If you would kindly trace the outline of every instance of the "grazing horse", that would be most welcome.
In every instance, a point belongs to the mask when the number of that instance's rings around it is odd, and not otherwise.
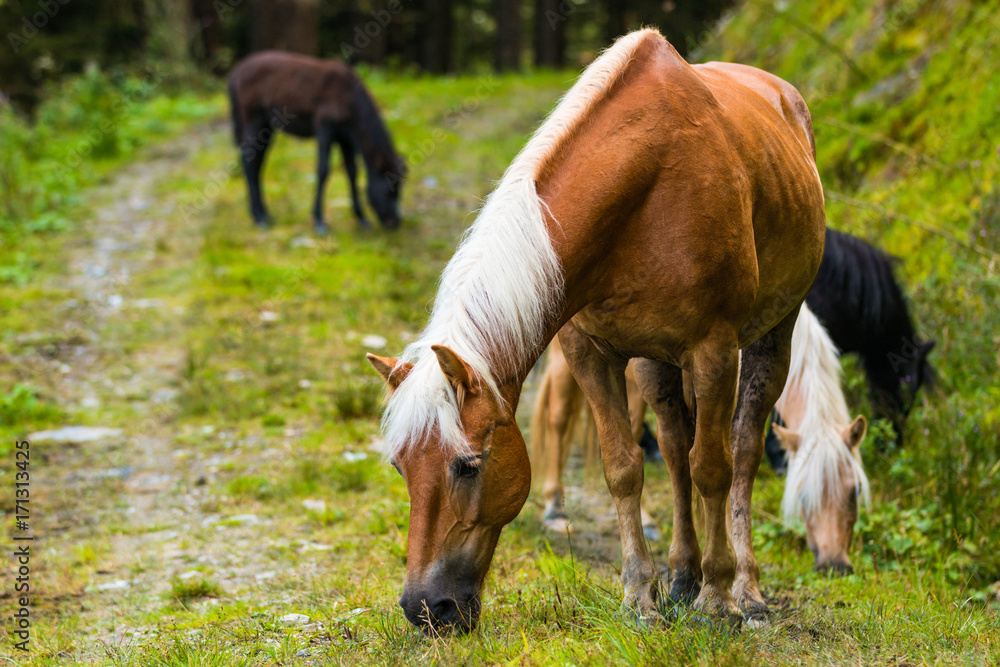
[[[409,622],[428,631],[473,629],[480,615],[482,587],[502,530],[521,511],[531,485],[529,456],[515,417],[523,380],[557,332],[567,361],[594,412],[605,479],[617,510],[622,544],[623,605],[643,623],[662,622],[658,576],[642,530],[639,502],[643,484],[643,457],[630,432],[624,367],[634,357],[636,378],[658,419],[660,441],[675,490],[671,597],[693,603],[704,614],[729,618],[767,613],[758,588],[759,569],[752,548],[750,496],[763,449],[765,422],[785,382],[793,324],[821,261],[826,215],[808,109],[796,89],[781,79],[752,67],[717,63],[690,66],[656,30],[646,29],[622,37],[587,68],[509,167],[443,273],[427,329],[396,359],[368,355],[390,390],[383,419],[384,454],[404,477],[411,500],[406,579],[400,603]],[[692,480],[703,500],[706,530],[704,557],[697,541],[691,509]]]
[[[252,54],[237,64],[230,75],[229,92],[234,132],[249,190],[251,213],[257,226],[268,227],[272,223],[263,201],[260,178],[266,152],[277,130],[299,137],[316,137],[318,143],[317,184],[312,215],[316,232],[326,234],[329,230],[323,215],[323,192],[329,172],[330,151],[334,143],[340,146],[349,181],[354,213],[362,229],[369,227],[361,206],[356,184],[357,169],[356,156],[359,151],[367,169],[367,192],[369,202],[385,229],[397,229],[400,223],[399,198],[406,169],[402,159],[398,156],[372,97],[353,69],[345,63],[274,51]]]
[[[815,555],[817,571],[851,572],[849,550],[858,513],[858,499],[868,501],[868,481],[861,462],[860,446],[867,424],[861,415],[851,423],[841,385],[841,370],[836,347],[813,313],[803,305],[793,330],[790,370],[783,392],[776,403],[786,420],[785,427],[774,423],[778,441],[793,461],[786,479],[783,512],[786,520],[798,517],[805,521],[808,543]],[[569,439],[580,416],[579,404],[582,392],[570,372],[556,338],[551,348],[531,423],[531,447],[534,470],[545,476],[543,525],[554,532],[566,532],[572,526],[564,509],[562,476],[568,456]],[[634,438],[640,437],[646,404],[633,378],[628,383],[629,412]],[[643,510],[643,529],[649,539],[656,539],[658,531],[653,519]],[[633,377],[631,364],[627,369],[627,380]]]
[[[914,404],[917,392],[923,384],[933,384],[935,373],[927,358],[936,341],[920,341],[917,337],[904,294],[894,276],[893,265],[900,260],[855,237],[828,228],[824,256],[813,288],[807,296],[807,303],[842,353],[858,353],[869,381],[875,409],[893,421],[897,435],[901,440],[906,420]]]
[[[823,260],[816,281],[807,297],[807,302],[841,353],[858,353],[865,370],[876,415],[889,418],[893,424],[898,446],[902,446],[906,421],[913,407],[918,390],[925,385],[932,386],[937,374],[927,358],[936,340],[921,341],[916,334],[903,291],[895,278],[893,269],[898,260],[861,239],[827,228]],[[769,433],[766,442],[766,453],[774,470],[782,472],[786,469],[786,456],[777,439]]]
[[[531,445],[532,475],[544,478],[543,495],[545,503],[542,520],[546,530],[562,534],[572,531],[572,524],[565,510],[563,476],[570,449],[570,441],[580,421],[582,406],[588,417],[586,423],[591,425],[593,418],[579,385],[573,377],[556,336],[549,347],[547,364],[539,387],[531,423]],[[647,405],[638,389],[631,363],[626,369],[626,377],[630,423],[633,439],[641,445],[646,432],[643,419]],[[658,526],[645,509],[641,508],[643,531],[648,539],[656,540],[660,537]],[[588,438],[588,458],[592,458],[589,451],[592,438]]]
[[[781,445],[789,453],[789,464],[781,510],[785,519],[802,518],[805,524],[808,543],[815,556],[815,568],[820,571],[851,572],[852,568],[848,554],[858,513],[858,504],[869,502],[868,480],[861,463],[860,444],[866,432],[866,421],[862,415],[851,421],[840,382],[841,370],[837,350],[826,331],[807,306],[803,306],[793,331],[791,362],[785,387],[776,404],[786,426],[773,425]]]

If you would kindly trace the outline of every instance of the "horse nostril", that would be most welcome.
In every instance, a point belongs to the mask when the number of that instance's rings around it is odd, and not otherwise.
[[[447,598],[443,598],[428,606],[433,621],[442,624],[449,624],[456,620],[458,608],[456,603],[453,599]]]

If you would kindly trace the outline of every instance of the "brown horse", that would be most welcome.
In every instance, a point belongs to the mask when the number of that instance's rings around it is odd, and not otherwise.
[[[406,169],[402,159],[398,156],[372,97],[352,68],[345,63],[280,52],[269,51],[251,55],[236,65],[229,78],[229,92],[234,132],[249,190],[251,213],[257,226],[268,227],[272,223],[263,201],[260,178],[266,152],[278,130],[300,137],[316,137],[318,142],[317,184],[312,216],[316,232],[326,234],[329,230],[323,217],[323,192],[329,172],[330,151],[335,142],[340,146],[349,181],[354,213],[361,227],[369,227],[361,207],[356,184],[356,154],[360,152],[367,169],[368,200],[385,229],[397,229],[400,223],[399,198]]]
[[[502,528],[519,514],[530,488],[530,461],[514,417],[524,378],[557,331],[569,365],[594,411],[605,478],[617,509],[622,542],[624,604],[643,621],[658,620],[658,575],[642,532],[639,503],[643,484],[643,457],[630,432],[625,381],[626,361],[636,357],[636,377],[657,418],[675,495],[671,595],[711,615],[765,613],[751,541],[750,496],[763,449],[764,425],[786,379],[792,326],[822,258],[825,218],[808,108],[792,85],[754,68],[729,64],[688,65],[655,29],[625,35],[590,65],[510,166],[444,272],[428,327],[399,359],[368,357],[391,389],[383,422],[385,453],[405,479],[411,500],[406,582],[400,603],[409,621],[422,628],[470,630],[479,619],[481,590]],[[706,544],[702,558],[691,515],[692,480],[705,503]],[[727,528],[731,492],[733,541]]]
[[[851,421],[841,385],[841,370],[836,347],[814,314],[803,304],[793,330],[790,369],[784,389],[775,406],[786,419],[785,425],[773,425],[779,441],[791,460],[786,478],[782,512],[786,522],[801,518],[805,524],[807,541],[815,557],[817,571],[852,572],[849,552],[860,505],[869,501],[869,486],[860,455],[860,444],[866,429],[866,420],[860,416]],[[581,390],[570,372],[556,338],[553,342],[532,419],[531,442],[533,473],[545,476],[543,525],[554,532],[566,532],[572,526],[564,507],[562,477],[569,451],[569,437],[579,419]],[[635,382],[631,363],[625,370],[633,437],[639,439],[646,404]],[[657,527],[646,511],[642,510],[643,531],[651,539],[656,539]]]
[[[580,422],[581,416],[586,415],[584,429],[593,424],[592,411],[583,399],[582,389],[573,377],[556,336],[549,347],[548,359],[538,392],[531,422],[531,455],[533,476],[544,477],[543,496],[545,504],[542,519],[545,529],[560,534],[572,531],[572,524],[565,510],[563,476],[570,449],[570,440]],[[643,433],[643,419],[647,405],[638,388],[631,363],[626,369],[626,378],[630,424],[633,438],[639,443]],[[651,515],[641,507],[643,531],[649,540],[659,540],[659,529]],[[591,452],[593,438],[585,438],[588,459],[596,459],[596,452]]]

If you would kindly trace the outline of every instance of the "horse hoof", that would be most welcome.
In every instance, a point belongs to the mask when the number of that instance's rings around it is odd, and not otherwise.
[[[572,523],[567,517],[555,517],[543,520],[543,526],[548,531],[560,534],[567,534],[573,531]]]
[[[695,601],[700,594],[701,588],[699,581],[700,577],[685,571],[674,573],[670,582],[667,598],[674,605],[689,605]],[[669,576],[669,570],[666,574]]]
[[[373,228],[370,223],[367,219],[362,217],[358,219],[358,225],[361,230],[365,231],[369,231]]]
[[[661,536],[659,529],[656,525],[643,525],[643,532],[647,540],[652,541],[656,541],[660,540]]]
[[[319,236],[327,236],[330,234],[330,230],[329,226],[324,223],[316,223],[314,226],[314,232]]]
[[[263,218],[261,219],[255,220],[255,225],[259,230],[266,231],[271,229],[273,225],[272,219],[268,218]]]

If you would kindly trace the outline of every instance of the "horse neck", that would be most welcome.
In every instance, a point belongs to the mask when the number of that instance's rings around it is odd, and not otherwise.
[[[387,165],[395,161],[397,157],[388,131],[382,120],[377,107],[370,93],[361,81],[357,79],[353,88],[355,115],[355,126],[358,137],[358,147],[362,156],[369,178],[378,173],[378,164],[381,162]]]

